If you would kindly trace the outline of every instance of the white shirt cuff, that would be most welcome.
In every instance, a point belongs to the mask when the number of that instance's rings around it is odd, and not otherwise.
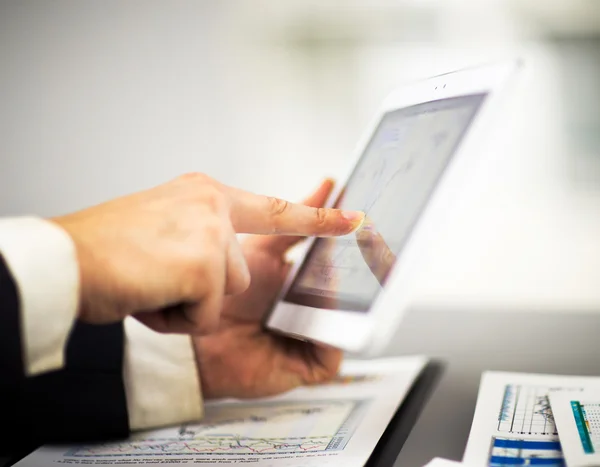
[[[129,317],[125,319],[125,340],[124,377],[127,401],[130,430],[145,429],[199,420],[203,414],[201,391],[195,356],[190,336],[185,335],[163,334],[154,332],[133,318]]]
[[[65,346],[76,315],[79,299],[79,271],[75,246],[68,234],[52,222],[33,217],[0,219],[0,251],[15,281],[19,293],[21,328],[25,374],[32,375],[63,367]]]

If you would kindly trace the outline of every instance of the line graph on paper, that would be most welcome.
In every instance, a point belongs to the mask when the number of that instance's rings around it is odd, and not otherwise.
[[[108,443],[76,447],[67,452],[64,456],[77,458],[150,456],[211,455],[248,455],[287,454],[344,450],[364,414],[367,402],[358,400],[320,400],[322,401],[218,404],[206,407],[205,415],[201,423],[197,423],[140,434],[126,442]]]
[[[540,386],[512,385],[506,385],[502,406],[498,418],[498,432],[525,435],[523,434],[556,437],[558,434],[548,396],[549,392],[552,388]]]

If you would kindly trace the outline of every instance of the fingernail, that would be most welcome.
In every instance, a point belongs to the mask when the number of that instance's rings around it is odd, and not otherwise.
[[[357,240],[365,244],[371,244],[373,240],[374,237],[372,232],[366,229],[362,228],[357,231],[356,236]]]
[[[361,230],[367,231],[370,232],[375,232],[375,228],[374,225],[366,221],[362,223]]]
[[[365,219],[365,213],[358,211],[342,211],[342,217],[347,220],[350,221],[353,226],[353,231],[359,228],[363,223]]]

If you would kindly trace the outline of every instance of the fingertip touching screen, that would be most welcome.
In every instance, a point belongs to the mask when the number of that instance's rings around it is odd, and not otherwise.
[[[356,232],[342,237],[317,239],[305,259],[283,301],[316,308],[362,312],[368,312],[372,303],[385,285],[387,277],[442,174],[450,161],[487,94],[475,94],[438,100],[390,111],[384,115],[334,206],[343,209],[364,211],[367,215],[364,225]]]

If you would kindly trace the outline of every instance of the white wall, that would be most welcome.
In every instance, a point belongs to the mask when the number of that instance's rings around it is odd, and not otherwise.
[[[222,176],[226,167],[235,166],[236,158],[217,142],[216,132],[221,120],[219,76],[214,64],[215,38],[211,23],[220,13],[210,2],[187,2],[180,8],[171,8],[163,2],[3,2],[0,8],[0,95],[2,106],[0,117],[1,164],[0,169],[0,214],[36,213],[49,215],[78,208],[164,181],[184,171],[201,170]]]

